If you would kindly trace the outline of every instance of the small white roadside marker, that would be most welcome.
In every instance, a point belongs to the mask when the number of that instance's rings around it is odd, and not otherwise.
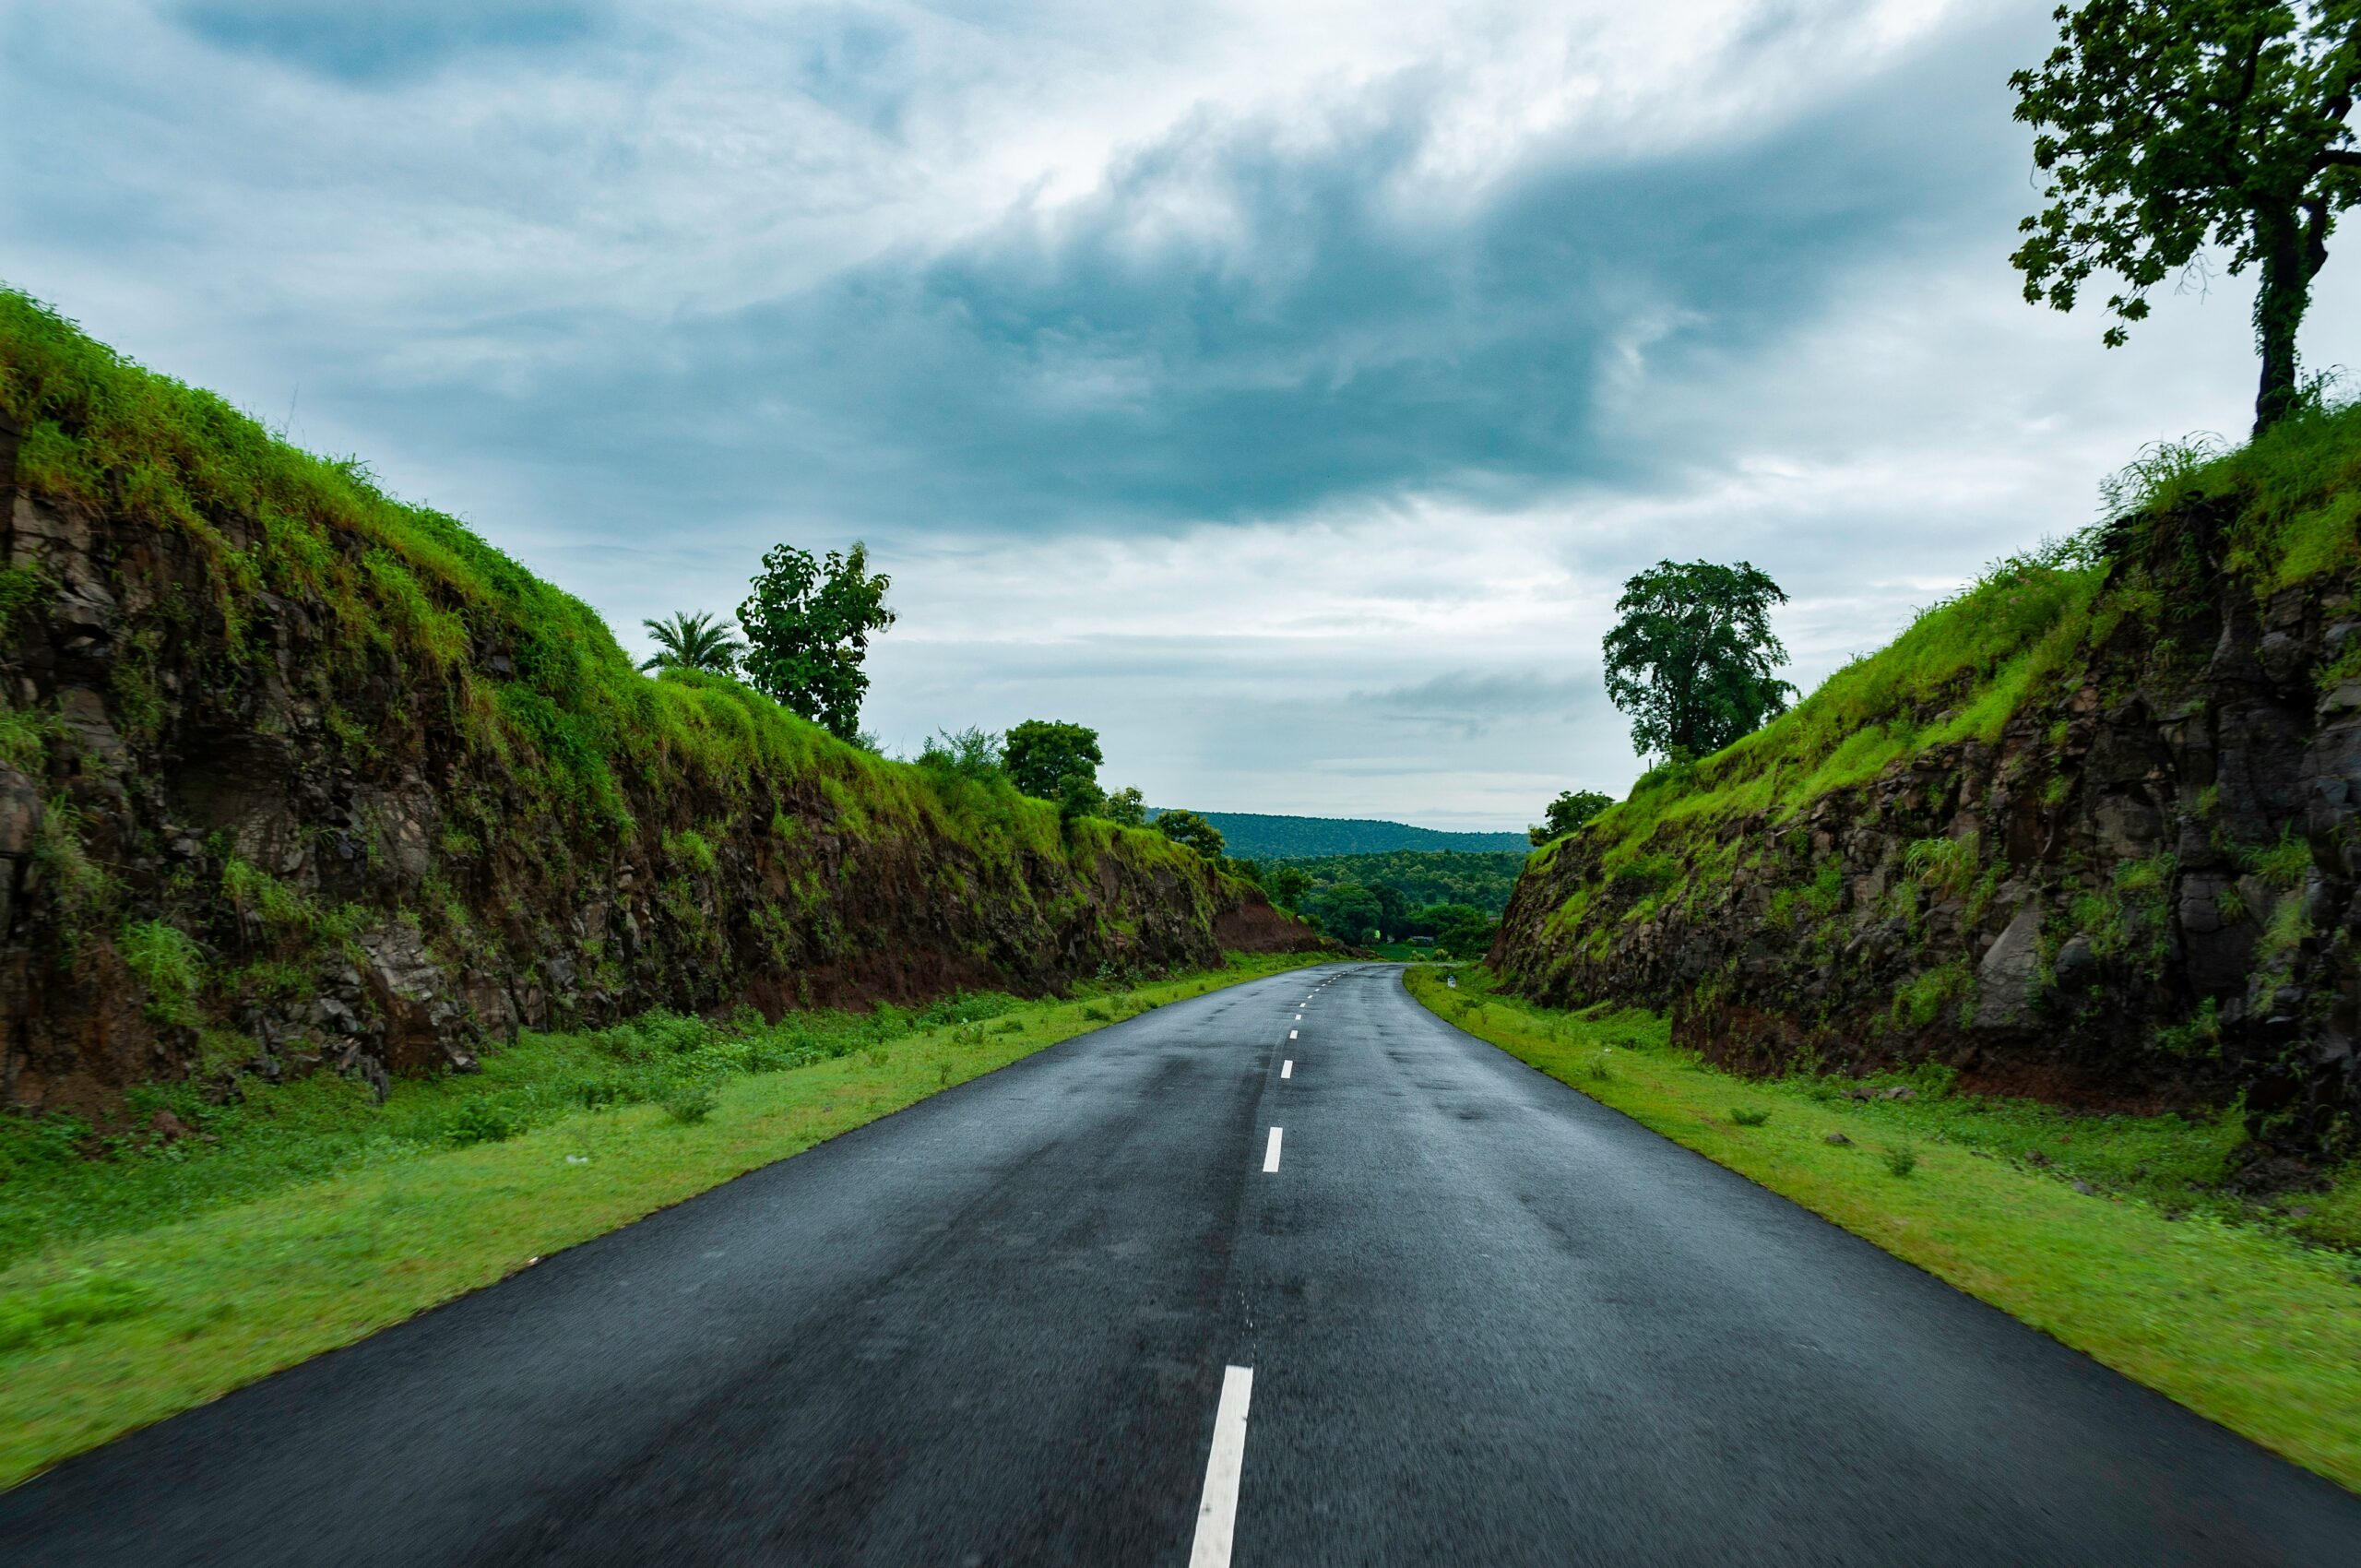
[[[1283,1128],[1275,1125],[1270,1131],[1263,1170],[1264,1173],[1274,1173],[1278,1170],[1281,1157],[1281,1146]]]
[[[1291,1079],[1292,1059],[1283,1062],[1281,1076],[1283,1080]]]
[[[1252,1379],[1252,1368],[1226,1367],[1189,1568],[1227,1568],[1231,1560],[1236,1512]]]

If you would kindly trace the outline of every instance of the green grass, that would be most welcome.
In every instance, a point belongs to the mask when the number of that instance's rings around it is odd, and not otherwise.
[[[731,1030],[663,1014],[594,1034],[533,1037],[487,1058],[481,1075],[397,1084],[381,1107],[360,1087],[326,1075],[275,1088],[249,1082],[243,1103],[209,1109],[180,1091],[148,1090],[139,1109],[186,1117],[195,1134],[165,1145],[127,1126],[112,1134],[60,1118],[0,1120],[0,1482],[9,1486],[65,1457],[501,1278],[533,1262],[1109,1021],[1204,992],[1320,960],[1318,956],[1233,956],[1225,970],[1033,1003],[986,992],[954,998],[919,1012],[804,1016]]]
[[[2036,1103],[1956,1095],[1940,1067],[1856,1081],[1801,1077],[1759,1082],[1724,1074],[1669,1046],[1666,1020],[1643,1011],[1545,1009],[1496,992],[1484,971],[1462,968],[1454,992],[1431,968],[1410,971],[1410,992],[1440,1015],[1659,1133],[1777,1192],[2094,1359],[2343,1485],[2361,1491],[2361,1262],[2347,1249],[2361,1247],[2361,1169],[2348,1170],[2332,1192],[2250,1204],[2219,1185],[2241,1135],[2234,1118],[2078,1116]]]

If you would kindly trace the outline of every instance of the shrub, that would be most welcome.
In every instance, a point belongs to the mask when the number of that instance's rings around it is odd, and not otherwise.
[[[1729,1119],[1737,1126],[1752,1128],[1765,1125],[1770,1119],[1771,1114],[1768,1111],[1740,1107],[1732,1109]]]
[[[706,1122],[718,1106],[718,1096],[710,1082],[698,1081],[678,1087],[662,1098],[659,1103],[667,1117],[676,1123],[692,1126]]]
[[[1979,836],[1972,831],[1958,838],[1932,837],[1914,841],[1904,853],[1904,869],[1925,888],[1955,897],[1964,896],[1974,880],[1979,859]]]
[[[514,1112],[485,1099],[471,1099],[463,1103],[445,1124],[445,1134],[448,1142],[459,1147],[488,1142],[504,1142],[524,1129],[522,1119]]]
[[[579,1083],[576,1092],[580,1103],[586,1110],[596,1110],[611,1105],[628,1103],[634,1099],[627,1085],[613,1078],[591,1078]]]
[[[159,920],[130,923],[121,932],[117,945],[123,959],[148,992],[143,1010],[151,1022],[168,1026],[193,1026],[199,1021],[194,1004],[198,988],[201,953],[194,940],[178,929]]]
[[[1886,1153],[1886,1168],[1895,1178],[1907,1178],[1912,1174],[1917,1165],[1917,1156],[1914,1146],[1906,1142],[1891,1146]]]

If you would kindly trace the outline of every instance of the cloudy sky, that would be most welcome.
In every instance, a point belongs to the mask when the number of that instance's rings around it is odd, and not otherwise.
[[[2100,479],[2155,438],[2241,429],[2252,391],[2247,289],[2228,278],[2165,300],[2129,349],[2102,350],[2099,323],[2024,306],[2005,257],[2034,192],[2005,76],[2047,50],[2051,0],[978,0],[933,5],[730,0],[0,0],[0,272],[139,360],[223,393],[312,449],[363,455],[392,491],[446,509],[600,610],[635,647],[641,616],[734,606],[765,546],[869,541],[903,619],[875,650],[870,726],[902,750],[937,728],[1070,718],[1104,732],[1108,778],[1172,806],[1390,816],[1448,828],[1521,826],[1561,787],[1624,788],[1640,766],[1599,683],[1598,645],[1621,578],[1661,557],[1752,560],[1794,595],[1777,622],[1806,687],[2000,554],[2091,520]],[[2361,263],[2327,270],[2306,349],[2328,365],[2361,319]]]

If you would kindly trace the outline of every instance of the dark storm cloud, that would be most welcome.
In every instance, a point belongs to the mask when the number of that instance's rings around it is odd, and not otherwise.
[[[503,344],[518,366],[492,398],[475,370],[440,388],[408,380],[385,389],[414,421],[423,392],[450,420],[437,443],[497,444],[509,462],[540,457],[584,465],[567,483],[635,506],[683,496],[719,515],[784,511],[855,529],[1086,529],[1291,515],[1335,501],[1409,491],[1509,506],[1576,479],[1639,489],[1664,482],[1696,453],[1618,443],[1603,406],[1634,377],[1652,383],[1748,352],[1841,301],[1860,271],[1990,218],[1996,130],[1964,137],[1939,101],[1983,89],[1953,58],[1907,68],[1755,136],[1632,160],[1591,160],[1580,145],[1556,148],[1453,211],[1419,172],[1434,84],[1399,78],[1320,134],[1205,113],[1129,157],[1084,201],[1014,213],[988,232],[929,255],[896,250],[801,291],[714,316],[635,323],[563,313],[464,323],[467,337]]]
[[[592,0],[183,0],[172,12],[192,33],[219,47],[261,54],[289,65],[348,83],[374,85],[416,78],[464,55],[490,49],[545,51],[579,42],[592,32],[603,6]]]
[[[1464,669],[1443,672],[1423,681],[1380,690],[1353,693],[1351,700],[1394,717],[1471,738],[1503,721],[1560,723],[1599,719],[1606,707],[1596,671],[1571,677],[1540,671]]]

